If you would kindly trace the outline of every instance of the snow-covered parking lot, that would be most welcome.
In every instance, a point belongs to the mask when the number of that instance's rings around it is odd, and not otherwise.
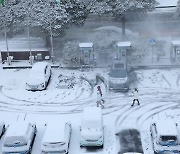
[[[115,134],[126,128],[137,128],[141,133],[141,137],[143,148],[145,154],[152,154],[152,142],[149,129],[152,118],[172,118],[180,124],[179,116],[180,110],[180,76],[179,69],[161,69],[136,70],[138,81],[130,86],[133,88],[138,87],[141,106],[131,107],[132,100],[131,93],[131,89],[128,93],[110,92],[106,86],[108,79],[108,69],[102,68],[97,69],[80,72],[80,70],[56,69],[52,69],[52,77],[46,90],[34,92],[25,90],[25,82],[29,72],[29,69],[14,70],[0,70],[0,120],[5,120],[6,126],[14,121],[19,120],[34,121],[37,125],[37,135],[33,147],[32,154],[36,154],[40,153],[40,145],[45,128],[45,124],[51,121],[55,121],[60,124],[63,121],[71,121],[72,125],[72,135],[69,154],[82,154],[86,153],[91,154],[97,153],[110,154],[117,154],[120,148],[118,139]],[[82,109],[88,106],[96,106],[96,75],[99,75],[105,78],[105,83],[99,83],[101,86],[103,91],[105,102],[105,107],[103,110],[104,125],[105,131],[104,138],[105,136],[104,147],[101,149],[92,149],[80,148],[79,143],[80,136],[79,131],[79,127],[81,123]],[[67,87],[68,83],[74,83],[69,88]],[[2,144],[2,137],[0,144]]]

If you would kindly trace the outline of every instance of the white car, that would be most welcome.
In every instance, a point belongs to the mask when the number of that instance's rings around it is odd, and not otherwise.
[[[80,146],[103,146],[104,140],[104,130],[102,112],[101,108],[97,107],[88,107],[84,109],[83,114],[82,122],[80,128],[80,136],[81,134],[80,142]]]
[[[180,150],[180,136],[179,131],[177,127],[177,124],[171,120],[167,119],[165,120],[161,120],[152,123],[150,129],[153,142],[153,145],[154,151],[156,154],[161,153],[167,153],[169,152],[175,154],[173,153],[177,153],[179,154]]]
[[[31,153],[32,147],[36,134],[36,125],[34,123],[26,122],[15,122],[15,123],[10,125],[5,134],[5,136],[2,145],[2,152],[3,154],[14,153],[23,153],[23,154],[27,153]]]
[[[51,67],[49,63],[45,62],[39,62],[35,63],[30,71],[29,75],[26,82],[26,89],[29,90],[35,91],[36,90],[42,90],[46,89],[48,82],[51,76]]]
[[[48,123],[43,139],[42,138],[41,149],[42,153],[57,153],[64,154],[68,153],[69,149],[70,140],[71,136],[71,131],[72,131],[71,127],[71,123],[69,122],[67,122],[63,124],[59,123]]]

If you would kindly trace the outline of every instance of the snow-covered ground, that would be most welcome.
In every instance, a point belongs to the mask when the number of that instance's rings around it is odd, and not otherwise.
[[[37,125],[37,135],[33,147],[32,154],[36,154],[40,153],[40,146],[45,128],[45,124],[50,121],[54,121],[60,123],[64,121],[71,121],[72,125],[72,135],[69,154],[82,154],[86,153],[91,154],[99,153],[108,154],[116,154],[119,150],[120,146],[117,138],[115,134],[121,130],[127,128],[137,128],[141,133],[143,149],[145,154],[152,154],[152,141],[150,137],[149,127],[153,117],[156,118],[172,118],[180,124],[179,115],[180,111],[179,104],[180,96],[179,92],[180,86],[180,74],[178,69],[161,69],[137,70],[138,81],[130,86],[133,88],[137,87],[140,95],[140,106],[131,107],[132,99],[131,90],[127,93],[113,92],[109,92],[106,84],[108,80],[108,69],[102,68],[101,69],[97,68],[97,69],[85,71],[62,69],[53,69],[52,73],[52,77],[49,83],[47,90],[34,92],[28,91],[25,90],[25,82],[29,72],[29,69],[14,70],[4,70],[0,69],[0,120],[4,120],[7,125],[18,120],[34,121]],[[81,123],[82,109],[88,106],[96,106],[96,75],[104,77],[105,82],[99,82],[103,91],[105,102],[105,107],[103,110],[104,125],[105,131],[104,137],[105,139],[103,149],[92,149],[80,148],[79,143],[80,136],[79,127]],[[67,88],[68,83],[73,83],[71,87]],[[3,138],[1,138],[0,144],[1,146]]]

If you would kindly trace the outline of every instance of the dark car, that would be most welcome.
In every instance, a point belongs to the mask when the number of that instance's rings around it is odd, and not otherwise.
[[[118,153],[119,154],[123,154],[128,152],[129,154],[129,152],[134,153],[143,153],[143,150],[142,145],[140,132],[136,129],[125,129],[116,134],[118,136],[120,145],[120,149]]]
[[[136,75],[134,71],[133,67],[128,65],[128,66],[123,62],[117,62],[113,64],[110,70],[109,75],[109,89],[124,91],[128,91],[130,84],[130,83],[136,79]]]

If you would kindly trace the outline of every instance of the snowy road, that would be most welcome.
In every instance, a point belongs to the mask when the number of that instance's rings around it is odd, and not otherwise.
[[[131,91],[127,93],[111,92],[107,90],[106,84],[102,83],[100,83],[103,91],[105,101],[105,108],[103,110],[105,129],[105,141],[103,149],[84,149],[79,147],[79,128],[81,121],[81,114],[84,107],[96,105],[96,84],[94,88],[90,83],[94,83],[97,74],[105,78],[105,83],[108,81],[107,69],[99,69],[87,72],[83,72],[76,70],[63,70],[54,69],[51,80],[46,91],[34,92],[29,92],[24,89],[25,81],[29,71],[29,69],[24,70],[1,70],[0,83],[0,111],[1,119],[10,124],[13,120],[22,119],[27,113],[26,120],[32,120],[36,122],[38,127],[38,132],[33,149],[33,154],[40,153],[40,145],[44,130],[44,124],[52,120],[64,121],[69,120],[72,122],[73,130],[69,154],[81,154],[85,153],[92,154],[97,153],[110,154],[114,154],[118,152],[120,147],[119,142],[115,135],[117,133],[123,129],[128,128],[137,128],[141,133],[143,149],[145,154],[152,154],[152,143],[150,138],[149,127],[152,117],[156,115],[164,117],[174,117],[178,119],[180,111],[180,96],[179,92],[180,86],[180,77],[179,70],[175,69],[169,70],[160,70],[156,69],[152,70],[141,70],[137,71],[138,81],[132,85],[132,88],[137,87],[139,90],[141,106],[137,106],[131,107],[132,100]],[[68,89],[59,87],[59,75],[62,74],[70,77],[75,76],[75,83],[73,88]],[[82,80],[81,76],[88,80]]]

